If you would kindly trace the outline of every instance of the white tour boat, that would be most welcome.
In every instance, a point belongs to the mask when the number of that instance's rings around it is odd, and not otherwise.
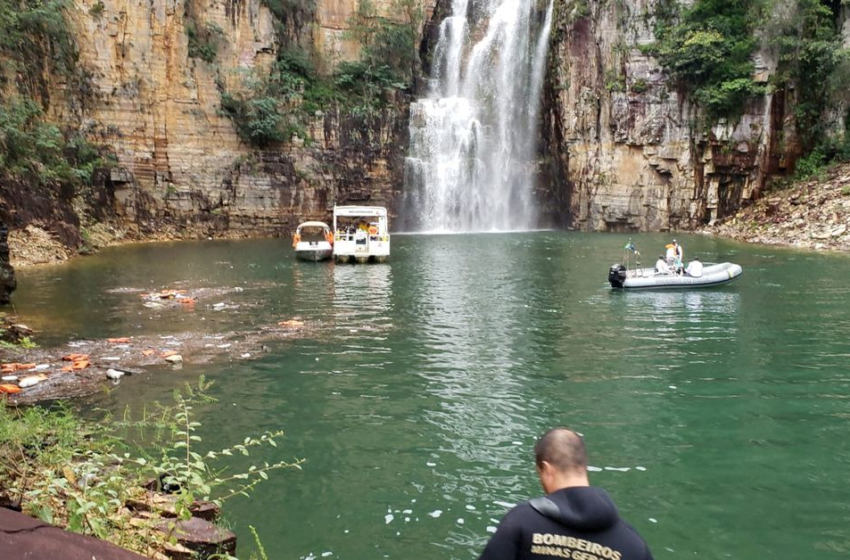
[[[297,228],[293,240],[293,246],[295,250],[296,257],[301,260],[316,262],[322,261],[330,258],[333,251],[333,236],[329,227],[325,222],[309,221],[300,224]]]
[[[388,230],[388,216],[386,208],[373,206],[334,206],[333,223],[334,240],[333,253],[337,262],[350,262],[365,263],[371,260],[375,262],[386,262],[390,253],[390,236]]]

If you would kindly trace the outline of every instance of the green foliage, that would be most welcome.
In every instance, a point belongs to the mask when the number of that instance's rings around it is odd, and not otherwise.
[[[388,82],[398,89],[408,86],[412,77],[417,53],[416,30],[422,17],[421,7],[413,0],[397,0],[393,8],[394,12],[404,14],[407,22],[402,23],[378,16],[375,8],[370,0],[361,0],[357,11],[349,20],[350,29],[348,33],[354,39],[358,41],[362,48],[360,60],[355,64],[360,66],[355,70],[349,63],[348,68],[340,68],[340,75],[358,75],[363,78],[376,79],[380,82]]]
[[[225,92],[222,96],[222,109],[233,121],[241,138],[245,141],[258,147],[265,147],[273,143],[288,140],[283,131],[282,124],[284,118],[279,107],[277,98],[271,97],[254,98],[241,96],[235,96]]]
[[[817,147],[804,157],[797,161],[795,169],[795,179],[804,180],[811,178],[820,176],[825,169],[827,164],[827,158],[822,149]]]
[[[842,48],[840,31],[836,23],[837,16],[833,11],[831,5],[819,0],[797,0],[795,13],[785,18],[777,18],[773,25],[768,43],[777,51],[779,63],[775,80],[779,87],[795,87],[794,113],[798,132],[804,148],[809,151],[825,140],[826,124],[824,112],[836,95],[845,95],[850,83],[848,72],[848,51]]]
[[[710,120],[740,115],[745,103],[754,96],[764,93],[765,87],[752,81],[753,69],[751,57],[758,43],[752,34],[752,22],[756,21],[760,6],[757,0],[697,0],[693,5],[680,13],[674,1],[662,2],[657,6],[655,34],[658,40],[650,51],[659,59],[677,85],[689,93],[693,102],[705,109]]]
[[[29,181],[41,186],[68,186],[72,188],[91,184],[96,169],[104,163],[97,149],[78,133],[62,132],[57,126],[44,122],[41,108],[31,99],[19,97],[0,101],[0,175],[23,181]]]
[[[219,504],[237,495],[246,495],[272,471],[287,468],[299,468],[302,461],[263,463],[249,467],[245,472],[229,473],[226,465],[218,464],[237,454],[248,456],[259,446],[277,447],[275,439],[282,432],[269,432],[258,438],[247,437],[241,443],[219,450],[200,452],[196,448],[203,442],[197,432],[200,425],[194,418],[194,408],[212,400],[203,393],[210,387],[202,378],[197,387],[175,393],[173,407],[155,406],[141,420],[116,422],[108,418],[100,421],[82,421],[64,406],[51,410],[41,408],[11,409],[0,400],[0,485],[12,500],[21,500],[24,511],[71,530],[109,540],[125,548],[145,553],[160,549],[167,539],[151,528],[160,520],[155,516],[147,523],[132,522],[125,507],[127,500],[143,498],[142,483],[153,475],[168,484],[177,485],[175,512],[183,520],[191,516],[190,506],[197,499],[212,500]]]
[[[104,3],[100,0],[99,0],[89,9],[89,13],[92,17],[99,18],[101,17],[105,9]]]
[[[20,85],[26,89],[33,87],[33,82],[39,78],[37,69],[47,66],[51,71],[70,77],[74,72],[77,58],[77,49],[63,13],[67,6],[66,0],[0,0],[0,55],[4,56],[14,69],[26,74]]]
[[[224,33],[220,26],[214,23],[200,23],[195,18],[187,16],[185,22],[185,28],[188,38],[188,56],[194,58],[199,58],[208,63],[212,63],[216,60],[217,53],[221,43],[224,39]]]
[[[644,93],[649,90],[649,86],[646,80],[642,78],[634,81],[631,85],[631,91],[635,93],[640,94]]]
[[[308,141],[307,124],[316,112],[336,108],[351,116],[371,119],[386,107],[393,92],[410,88],[417,55],[416,32],[423,13],[415,0],[397,0],[393,10],[404,15],[405,23],[378,16],[372,2],[365,0],[359,4],[357,12],[350,18],[348,36],[361,45],[361,55],[358,61],[341,63],[333,76],[322,76],[316,70],[309,56],[303,49],[293,46],[281,48],[268,76],[261,78],[250,77],[244,92],[235,93],[222,90],[222,109],[232,120],[241,138],[251,144],[260,148],[291,139],[294,134]],[[308,10],[307,5],[290,6],[295,0],[283,3],[273,0],[264,0],[266,4],[284,24],[297,14],[289,9]]]
[[[621,92],[626,90],[626,81],[624,76],[613,70],[609,70],[605,76],[605,86],[608,91],[613,92]]]

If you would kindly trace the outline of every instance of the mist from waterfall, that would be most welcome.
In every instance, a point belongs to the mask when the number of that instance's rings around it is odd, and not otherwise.
[[[453,0],[452,15],[441,22],[438,41],[433,54],[428,96],[411,105],[410,130],[410,152],[405,162],[405,214],[411,230],[442,232],[522,230],[534,228],[537,217],[534,193],[535,161],[538,118],[553,6],[550,0],[542,22],[534,0]]]

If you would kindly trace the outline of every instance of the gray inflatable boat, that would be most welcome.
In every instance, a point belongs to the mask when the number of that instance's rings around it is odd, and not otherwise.
[[[631,270],[620,264],[613,264],[609,271],[608,280],[613,288],[626,289],[661,289],[684,288],[700,288],[720,285],[728,283],[741,275],[743,271],[741,266],[736,264],[727,262],[718,264],[704,264],[702,276],[693,277],[686,274],[680,275],[672,273],[656,273],[653,268],[639,268]]]

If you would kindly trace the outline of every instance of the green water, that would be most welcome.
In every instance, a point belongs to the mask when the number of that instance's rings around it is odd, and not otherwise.
[[[270,344],[270,351],[255,361],[232,360],[175,371],[164,368],[124,379],[119,389],[84,403],[119,410],[127,403],[166,398],[173,388],[204,373],[217,382],[211,392],[221,401],[200,411],[205,441],[212,449],[279,427],[288,432],[278,448],[257,459],[307,458],[302,472],[280,472],[248,499],[236,498],[225,508],[245,554],[253,549],[247,525],[255,525],[272,559],[320,558],[437,560],[475,558],[509,505],[540,493],[529,452],[537,435],[551,426],[566,425],[585,433],[593,469],[590,480],[610,491],[625,517],[647,538],[657,558],[750,559],[847,558],[850,548],[850,257],[747,246],[709,238],[681,236],[687,257],[741,263],[745,275],[732,285],[705,291],[619,293],[606,287],[607,268],[621,257],[625,236],[543,232],[513,235],[395,236],[391,264],[363,266],[297,263],[285,240],[140,245],[111,249],[64,266],[20,271],[16,307],[44,343],[64,343],[69,336],[93,337],[255,328],[297,315],[316,325],[316,337]],[[142,307],[137,294],[115,289],[165,287],[240,287],[244,290],[200,303],[194,311],[179,309],[154,313]],[[644,234],[634,239],[646,255],[653,255],[669,238]],[[241,305],[231,313],[215,312],[205,305],[223,301]]]

